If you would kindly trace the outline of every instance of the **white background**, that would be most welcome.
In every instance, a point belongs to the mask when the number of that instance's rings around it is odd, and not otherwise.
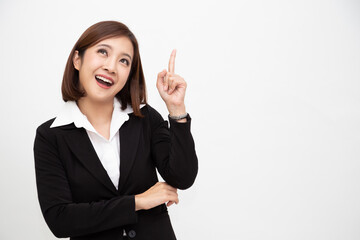
[[[170,207],[169,211],[178,239],[281,239],[327,239],[360,239],[360,2],[355,0],[243,1],[88,1],[26,1],[0,0],[0,72],[1,76],[0,99],[1,114],[0,175],[0,239],[55,239],[43,220],[37,198],[33,154],[33,143],[37,126],[56,115],[63,103],[60,88],[66,60],[74,44],[84,30],[94,23],[104,20],[118,20],[128,25],[138,39],[148,88],[149,103],[166,117],[166,108],[155,88],[156,74],[166,67],[172,48],[178,49],[175,72],[183,76],[188,83],[186,100],[187,108],[193,119],[192,128],[199,160],[199,174],[193,187],[180,193],[180,204]]]

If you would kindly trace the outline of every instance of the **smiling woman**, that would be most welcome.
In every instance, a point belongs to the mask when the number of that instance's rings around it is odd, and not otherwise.
[[[169,111],[170,128],[157,111],[147,104],[145,82],[136,38],[124,24],[113,21],[106,21],[95,24],[84,32],[71,51],[65,70],[62,85],[62,95],[65,102],[63,110],[56,117],[40,125],[37,129],[34,145],[34,152],[38,197],[43,215],[51,231],[58,237],[70,237],[70,239],[176,239],[166,207],[179,202],[177,190],[189,188],[194,182],[198,171],[198,163],[193,140],[190,130],[191,119],[185,108],[184,102],[186,83],[182,77],[174,73],[176,50],[171,53],[168,71],[164,70],[158,74],[157,88]],[[165,182],[158,182],[156,170],[158,170]]]
[[[130,72],[130,65],[131,57],[133,54],[133,49],[131,41],[126,37],[117,37],[104,40],[98,44],[87,49],[82,58],[80,58],[78,51],[75,51],[74,61],[73,59],[75,69],[77,69],[82,77],[79,82],[87,94],[87,98],[82,98],[82,100],[87,99],[92,99],[99,102],[106,101],[112,101],[117,93],[122,89],[126,82]],[[95,84],[95,83],[102,88],[110,89],[112,90],[102,91]],[[82,104],[80,100],[78,104]]]

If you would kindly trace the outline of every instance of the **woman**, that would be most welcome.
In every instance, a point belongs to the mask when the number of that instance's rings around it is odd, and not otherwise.
[[[62,85],[62,93],[65,104],[58,116],[42,124],[37,130],[34,145],[34,153],[38,196],[42,212],[46,222],[55,236],[73,239],[158,239],[176,239],[166,208],[179,201],[176,190],[189,188],[197,176],[198,164],[190,128],[191,117],[186,113],[184,101],[186,83],[183,78],[174,73],[175,49],[171,54],[168,71],[164,70],[158,74],[157,88],[169,111],[170,128],[157,111],[147,104],[144,79],[137,41],[133,34],[124,24],[113,21],[98,22],[86,30],[79,39],[71,52],[66,65]],[[158,182],[156,168],[161,175],[166,182]]]

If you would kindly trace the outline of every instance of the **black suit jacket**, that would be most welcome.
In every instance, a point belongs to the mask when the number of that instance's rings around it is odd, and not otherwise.
[[[114,186],[101,163],[84,128],[76,128],[73,123],[65,126],[50,128],[54,118],[44,123],[37,128],[34,146],[35,170],[39,202],[44,218],[50,229],[56,237],[71,237],[71,239],[91,239],[112,240],[123,239],[123,232],[124,228],[129,238],[142,240],[146,239],[167,240],[176,238],[171,225],[166,205],[162,204],[150,210],[135,211],[135,204],[134,195],[144,192],[158,181],[156,168],[167,183],[178,189],[186,189],[192,185],[197,175],[198,163],[190,128],[191,120],[189,116],[187,123],[179,123],[170,119],[170,128],[157,111],[147,105],[141,109],[144,119],[129,113],[129,119],[120,127],[120,176],[118,190]]]

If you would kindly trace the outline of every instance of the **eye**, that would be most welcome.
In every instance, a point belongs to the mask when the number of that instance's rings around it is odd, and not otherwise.
[[[120,62],[125,63],[127,66],[131,63],[126,59],[121,59]]]
[[[107,55],[107,51],[104,49],[100,49],[99,48],[98,53],[101,53],[103,55]]]

